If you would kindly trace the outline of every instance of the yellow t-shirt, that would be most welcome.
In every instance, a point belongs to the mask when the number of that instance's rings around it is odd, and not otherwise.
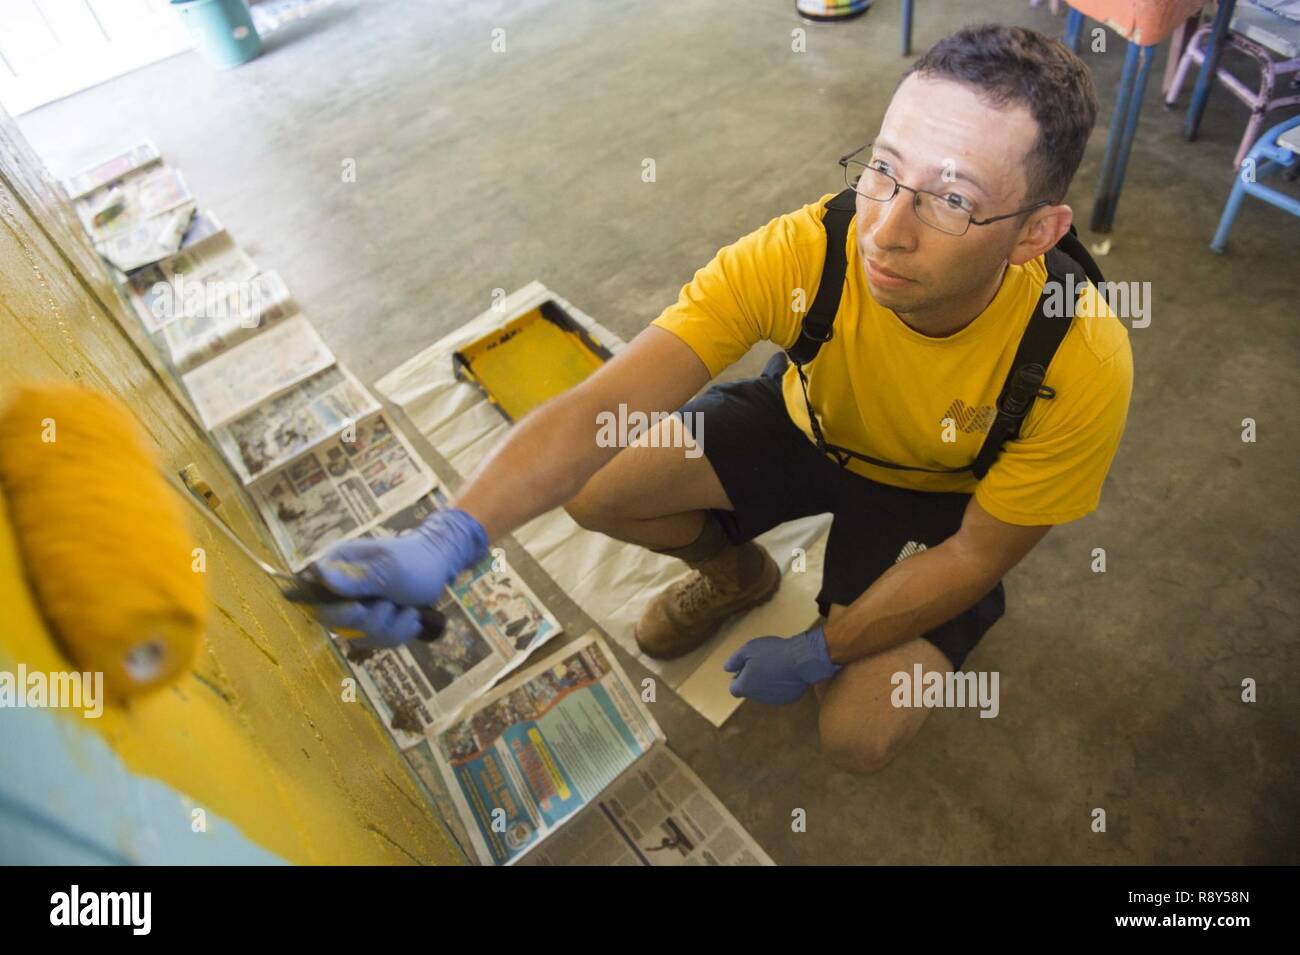
[[[982,445],[1017,347],[1047,278],[1042,257],[1020,266],[1008,266],[1001,287],[985,311],[960,331],[941,339],[922,335],[872,298],[858,253],[853,222],[846,235],[846,280],[831,339],[806,368],[811,399],[827,442],[890,462],[929,469],[970,465]],[[1132,358],[1126,329],[1089,283],[1044,380],[1057,396],[1035,401],[1016,440],[1008,442],[982,482],[969,473],[943,474],[888,469],[853,459],[852,471],[881,483],[923,491],[974,493],[978,503],[999,520],[1019,525],[1056,524],[1080,518],[1096,508],[1103,483],[1124,430],[1132,384]],[[797,340],[804,312],[795,313],[795,290],[805,290],[804,308],[811,307],[823,268],[826,238],[821,223],[827,197],[779,217],[723,249],[682,288],[679,299],[653,322],[684,340],[715,376],[763,339],[787,349]],[[812,440],[798,373],[790,366],[782,379],[786,408],[793,422]]]

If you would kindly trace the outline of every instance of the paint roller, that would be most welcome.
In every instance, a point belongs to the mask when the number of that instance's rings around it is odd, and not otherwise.
[[[17,544],[34,595],[50,629],[75,664],[87,672],[103,672],[105,688],[115,697],[128,697],[165,685],[193,666],[208,610],[202,578],[193,570],[194,554],[180,507],[157,470],[146,440],[125,410],[106,396],[71,384],[61,383],[21,388],[0,420],[0,475]]]
[[[31,587],[46,621],[71,660],[84,671],[104,673],[105,688],[115,697],[127,698],[167,685],[193,666],[208,613],[202,574],[195,572],[195,549],[174,490],[276,582],[288,598],[300,603],[328,603],[346,600],[326,588],[312,569],[291,576],[263,562],[206,506],[161,471],[149,441],[125,407],[106,395],[67,382],[20,388],[0,419],[0,476],[15,537]],[[421,639],[440,636],[446,620],[434,608],[423,608]]]

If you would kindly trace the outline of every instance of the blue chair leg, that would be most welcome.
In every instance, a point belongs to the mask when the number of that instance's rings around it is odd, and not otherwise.
[[[1234,184],[1211,243],[1210,247],[1215,253],[1222,254],[1225,249],[1226,243],[1234,221],[1238,214],[1245,195],[1245,184],[1243,176],[1239,170],[1234,180]]]
[[[1184,137],[1188,142],[1196,140],[1200,122],[1206,106],[1212,83],[1216,75],[1231,17],[1236,5],[1236,0],[1219,0],[1211,36],[1197,78],[1184,127]]]
[[[1073,52],[1079,54],[1082,29],[1085,19],[1081,12],[1071,7],[1068,12],[1063,43]]]
[[[902,56],[911,56],[912,48],[913,5],[913,0],[903,0],[902,9]]]
[[[1114,218],[1126,173],[1127,164],[1135,137],[1142,105],[1151,67],[1155,59],[1156,48],[1153,44],[1140,47],[1138,52],[1140,63],[1134,88],[1131,92],[1124,129],[1122,134],[1109,195],[1110,197],[1101,231],[1110,231]]]
[[[1127,50],[1108,132],[1101,172],[1095,195],[1091,226],[1092,231],[1108,231],[1111,216],[1112,199],[1116,192],[1115,182],[1131,99],[1139,64],[1139,48],[1130,42]]]

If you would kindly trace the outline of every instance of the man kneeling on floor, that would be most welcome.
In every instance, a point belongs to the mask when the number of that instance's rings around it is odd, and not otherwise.
[[[420,629],[413,607],[434,603],[452,577],[484,556],[491,541],[558,505],[584,527],[679,558],[691,571],[650,602],[636,630],[640,649],[658,659],[684,655],[716,634],[726,619],[770,599],[781,582],[777,564],[753,538],[782,523],[812,514],[833,514],[818,605],[825,623],[796,635],[752,639],[727,661],[734,694],[773,704],[793,702],[814,687],[823,748],[838,765],[855,772],[874,772],[916,733],[928,710],[890,705],[892,674],[955,670],[1004,609],[1003,577],[1055,526],[1092,512],[1124,428],[1133,377],[1127,330],[1096,294],[1097,269],[1070,231],[1073,211],[1063,202],[1095,121],[1097,100],[1085,65],[1056,40],[1022,29],[985,25],[959,30],[918,59],[899,82],[873,143],[841,159],[849,188],[775,219],[718,252],[663,314],[588,380],[522,419],[468,481],[454,503],[407,537],[340,544],[319,566],[325,581],[343,596],[384,598],[319,609],[328,625],[367,632],[372,646],[405,642]],[[680,408],[623,450],[597,438],[607,416],[653,412]],[[701,388],[761,340],[782,347],[760,377]],[[1069,278],[1084,293],[1064,317],[1044,312],[1050,284]],[[702,440],[684,454],[691,426]],[[335,560],[362,565],[345,574]]]

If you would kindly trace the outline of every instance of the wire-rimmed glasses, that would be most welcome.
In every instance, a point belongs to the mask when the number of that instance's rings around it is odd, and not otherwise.
[[[1014,212],[982,219],[974,219],[968,199],[955,194],[944,195],[903,185],[891,175],[856,157],[874,144],[869,143],[839,159],[839,164],[844,167],[846,185],[865,198],[879,202],[890,202],[902,188],[913,194],[913,208],[919,220],[929,226],[950,235],[963,236],[971,225],[984,225],[1014,217],[1050,204],[1050,200],[1042,200]]]

